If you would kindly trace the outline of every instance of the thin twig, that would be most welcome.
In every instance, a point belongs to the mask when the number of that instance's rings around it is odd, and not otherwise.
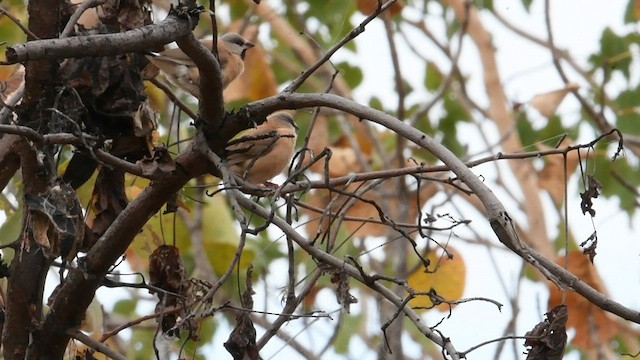
[[[27,27],[23,25],[19,19],[14,16],[4,8],[0,8],[0,14],[4,14],[19,27],[27,36],[29,40],[37,40],[40,38],[30,31]]]
[[[388,8],[396,2],[396,0],[390,0],[365,19],[355,28],[350,31],[346,36],[333,46],[319,59],[312,65],[310,66],[287,86],[283,91],[283,93],[288,93],[295,92],[304,82],[310,76],[326,62],[331,58],[333,54],[347,43],[352,40],[365,31],[365,26],[377,17]]]
[[[112,359],[119,360],[126,360],[126,357],[116,352],[101,342],[95,340],[89,336],[78,330],[68,330],[67,334],[72,337],[83,343],[94,350],[103,354],[107,356]]]
[[[76,23],[85,11],[90,8],[96,7],[103,4],[107,0],[84,0],[77,8],[68,21],[60,35],[59,38],[65,38],[69,36],[72,32]]]

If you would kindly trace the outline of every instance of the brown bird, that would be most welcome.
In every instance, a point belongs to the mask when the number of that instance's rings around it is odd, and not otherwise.
[[[283,171],[288,165],[293,155],[297,136],[296,132],[297,128],[292,113],[287,111],[279,111],[267,117],[266,121],[255,128],[245,131],[240,138],[230,141],[225,150],[227,154],[226,158],[230,170],[250,182],[256,184],[263,184]]]
[[[199,81],[200,76],[199,71],[195,63],[180,48],[174,48],[163,51],[155,56],[147,55],[148,60],[158,68],[163,71],[171,82],[180,87],[191,94],[196,98],[200,98]],[[223,90],[244,71],[244,60],[247,49],[254,47],[254,44],[243,38],[240,34],[234,33],[227,33],[218,38],[217,45],[219,59],[222,72]],[[208,49],[212,49],[212,39],[203,39],[199,41]]]

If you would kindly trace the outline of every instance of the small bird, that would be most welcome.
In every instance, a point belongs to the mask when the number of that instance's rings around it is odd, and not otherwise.
[[[287,167],[293,156],[298,128],[294,121],[293,114],[288,111],[279,111],[268,116],[265,122],[255,128],[245,131],[241,137],[230,141],[225,149],[227,162],[230,170],[246,180],[254,184],[264,184],[269,180],[279,174]]]
[[[147,59],[154,65],[165,73],[170,81],[191,94],[196,98],[200,98],[200,76],[199,71],[195,63],[180,48],[173,48],[161,52],[156,56],[147,55]],[[225,88],[244,71],[244,59],[247,50],[255,46],[254,44],[248,41],[239,34],[231,32],[225,34],[218,38],[217,47],[219,60],[222,71],[223,89]],[[213,41],[210,39],[203,39],[199,41],[208,49],[212,48]]]

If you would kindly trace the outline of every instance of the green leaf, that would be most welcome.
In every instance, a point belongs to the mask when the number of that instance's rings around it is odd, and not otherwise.
[[[624,23],[626,24],[633,23],[637,22],[640,17],[640,6],[636,5],[637,0],[628,0],[628,1],[624,16]]]
[[[245,1],[241,0],[229,0],[228,3],[230,7],[231,18],[234,19],[241,19],[245,17],[249,8],[249,6]]]
[[[372,108],[379,110],[384,111],[383,108],[384,109],[383,105],[381,101],[378,97],[374,96],[372,96],[369,100],[369,106]]]
[[[537,141],[546,142],[548,146],[555,146],[558,138],[565,134],[573,138],[575,138],[572,134],[568,134],[569,131],[562,126],[561,118],[555,115],[548,119],[547,125],[538,132],[538,137]]]
[[[219,275],[226,271],[236,253],[239,240],[239,236],[234,227],[234,220],[223,195],[217,194],[208,200],[203,209],[202,236],[202,244],[205,250],[207,256],[215,272]],[[240,273],[244,273],[255,257],[255,252],[249,244],[246,244],[242,252],[242,256],[239,263],[240,269]]]
[[[637,207],[638,197],[629,189],[636,189],[640,187],[640,174],[635,167],[629,164],[627,158],[621,157],[612,162],[609,154],[599,151],[595,159],[596,164],[593,175],[602,185],[601,194],[608,198],[614,197],[618,199],[620,203],[620,208],[626,211],[629,215],[633,215]],[[597,198],[594,202],[594,207],[597,212],[598,210]],[[595,148],[600,150],[600,147]]]
[[[353,66],[346,62],[342,62],[335,65],[346,81],[350,88],[354,88],[358,86],[362,82],[363,78],[363,73],[361,69],[357,66]]]
[[[6,218],[4,222],[0,227],[0,244],[5,244],[13,241],[17,239],[20,235],[22,225],[23,209],[20,205],[15,211],[10,211],[6,213]]]
[[[594,69],[604,67],[606,71],[612,72],[615,71],[620,71],[628,78],[630,74],[629,70],[631,62],[631,54],[629,48],[631,44],[637,41],[637,36],[632,34],[625,36],[620,36],[613,32],[610,28],[606,28],[601,35],[600,44],[600,53],[592,55],[589,59],[589,61],[593,66]]]
[[[125,315],[129,315],[133,314],[135,310],[137,305],[137,301],[136,300],[128,299],[118,300],[114,305],[113,310],[114,313]]]
[[[447,116],[440,121],[438,128],[442,133],[444,135],[441,141],[442,145],[446,147],[456,155],[460,156],[464,154],[465,150],[461,143],[458,141],[456,124],[458,123],[452,116]]]
[[[459,101],[452,93],[448,93],[443,99],[444,104],[444,108],[447,113],[446,117],[455,122],[462,121],[470,121],[470,116],[466,109],[462,105]]]
[[[522,143],[524,147],[535,144],[538,140],[538,135],[532,126],[530,121],[527,117],[526,112],[522,111],[518,111],[516,117],[516,128]]]
[[[640,86],[632,90],[627,90],[620,93],[617,98],[615,103],[617,116],[616,123],[616,127],[624,133],[628,133],[637,135],[640,134],[640,126],[638,126],[640,119]]]
[[[476,3],[478,8],[482,9],[486,9],[490,11],[493,11],[493,0],[481,0]]]
[[[443,76],[436,64],[430,61],[427,61],[425,74],[424,85],[428,90],[433,91],[437,90],[441,85],[443,78]]]
[[[342,321],[342,326],[339,331],[338,335],[334,343],[334,350],[339,354],[347,354],[349,350],[349,344],[354,335],[357,335],[358,330],[361,326],[363,319],[362,315],[356,315],[344,314]]]

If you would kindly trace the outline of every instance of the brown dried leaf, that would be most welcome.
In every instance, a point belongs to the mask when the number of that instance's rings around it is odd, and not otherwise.
[[[125,193],[124,178],[124,173],[119,170],[112,170],[102,166],[97,177],[92,196],[92,202],[90,210],[90,214],[87,220],[87,224],[91,230],[95,237],[99,238],[113,222],[127,205],[128,201]]]
[[[584,192],[580,193],[581,199],[581,209],[583,214],[588,212],[592,218],[596,216],[596,212],[593,208],[593,204],[592,199],[598,198],[599,194],[599,190],[603,187],[601,183],[595,178],[591,175],[587,175],[587,188]]]
[[[50,253],[51,246],[51,242],[48,235],[49,224],[49,220],[47,216],[43,214],[39,213],[34,213],[31,218],[32,222],[31,226],[32,232],[34,239],[38,245],[42,248],[45,253]]]
[[[535,96],[529,101],[530,105],[540,112],[545,117],[549,118],[555,115],[557,109],[565,97],[568,93],[579,88],[578,84],[572,83],[568,83],[564,88],[537,95]]]
[[[561,360],[563,356],[567,340],[566,327],[568,316],[567,305],[558,305],[549,311],[546,315],[546,319],[534,327],[534,329],[526,333],[526,336],[537,337],[536,339],[525,339],[525,345],[528,349],[528,354],[527,359],[534,360]]]
[[[256,360],[261,359],[256,342],[256,331],[252,321],[249,315],[248,310],[240,311],[236,319],[236,326],[225,343],[224,346],[233,357],[234,360]],[[246,282],[246,288],[242,295],[242,304],[245,309],[253,309],[253,301],[252,296],[254,293],[252,289],[252,266],[247,267]]]
[[[152,151],[152,157],[146,157],[139,161],[139,164],[143,173],[150,177],[158,177],[171,172],[175,169],[175,163],[171,157],[168,151],[165,147],[155,147]]]
[[[370,15],[374,13],[378,8],[379,0],[357,0],[357,6],[358,10],[365,15]],[[403,9],[404,5],[401,0],[398,0],[386,10],[392,16],[399,12]],[[387,1],[382,0],[379,2],[383,4]]]
[[[30,212],[29,218],[32,223],[32,232],[34,239],[42,248],[47,255],[54,258],[60,256],[67,261],[75,256],[77,248],[81,246],[84,236],[84,219],[80,205],[75,192],[68,184],[61,182],[50,187],[43,193],[36,196],[29,194],[25,195],[25,202]]]
[[[149,265],[150,285],[157,287],[171,293],[184,295],[187,287],[185,276],[185,270],[177,247],[166,245],[161,245],[153,251],[149,259]],[[176,325],[179,314],[174,312],[166,313],[158,319],[161,323],[162,331],[170,336],[174,335],[179,336],[179,329],[173,329]],[[178,296],[160,291],[156,291],[152,289],[151,292],[156,292],[159,299],[156,309],[157,312],[161,312],[168,307],[173,307],[178,305]]]
[[[350,305],[353,304],[358,303],[358,299],[356,298],[350,293],[349,278],[344,271],[338,270],[332,274],[331,282],[337,284],[335,293],[338,304],[342,305],[344,311],[349,314],[350,312]]]
[[[149,266],[150,284],[161,289],[178,294],[182,293],[185,287],[185,270],[181,259],[178,247],[167,245],[161,245],[154,250],[149,259]],[[158,296],[162,298],[164,294],[159,292]]]
[[[569,315],[567,323],[567,327],[576,329],[575,336],[571,342],[574,346],[584,350],[592,349],[597,345],[594,341],[595,338],[600,343],[606,343],[616,335],[618,328],[614,321],[601,309],[573,291],[567,290],[565,303],[568,308]],[[581,251],[571,251],[568,256],[568,269],[575,275],[598,291],[603,292],[603,286],[596,270],[590,262],[588,256],[583,255]],[[549,308],[562,304],[562,292],[554,285],[549,283],[550,296],[548,303]],[[560,265],[563,266],[565,262],[564,256],[555,261]]]

